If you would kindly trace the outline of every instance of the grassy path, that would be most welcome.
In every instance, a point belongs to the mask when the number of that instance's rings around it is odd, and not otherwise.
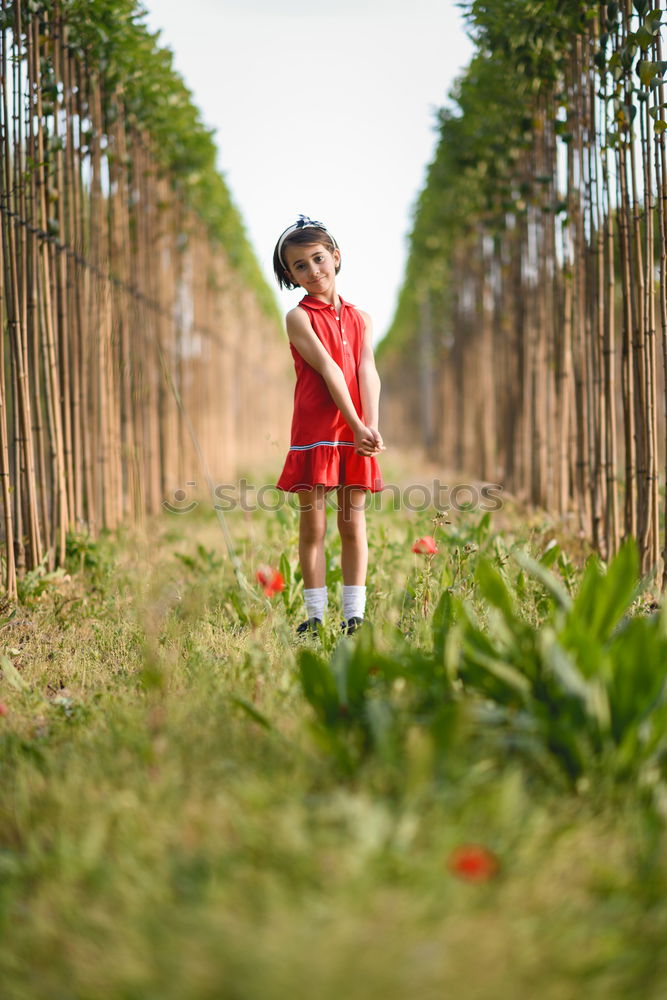
[[[369,514],[373,634],[339,642],[333,625],[305,656],[292,633],[302,614],[298,576],[268,603],[260,599],[240,618],[216,520],[206,511],[164,516],[147,531],[72,547],[72,576],[32,581],[34,596],[12,616],[8,607],[0,621],[3,653],[0,704],[0,994],[7,1000],[204,1000],[431,998],[657,998],[667,992],[664,807],[660,781],[648,799],[642,782],[597,782],[587,770],[570,787],[557,766],[536,766],[507,724],[492,725],[483,713],[503,704],[498,688],[458,696],[455,724],[445,725],[422,688],[414,698],[408,668],[389,681],[383,704],[393,720],[386,747],[360,714],[323,726],[302,692],[303,664],[344,663],[349,674],[369,656],[379,685],[394,662],[430,669],[434,611],[444,590],[478,610],[481,630],[502,630],[480,589],[485,583],[476,562],[484,555],[503,569],[526,630],[549,620],[544,591],[509,563],[513,543],[538,556],[556,534],[554,526],[506,507],[483,525],[479,512],[457,513],[435,527],[428,512],[376,511]],[[285,551],[295,572],[297,515],[287,508],[277,514],[233,512],[229,522],[250,580],[260,562],[276,565]],[[561,538],[557,577],[576,593],[580,576],[578,545]],[[455,851],[468,844],[480,844],[491,866],[466,868]],[[435,530],[440,552],[431,559],[411,554],[412,541]],[[466,646],[459,614],[441,653],[448,663],[456,640]],[[327,579],[333,592],[340,580],[334,536]]]

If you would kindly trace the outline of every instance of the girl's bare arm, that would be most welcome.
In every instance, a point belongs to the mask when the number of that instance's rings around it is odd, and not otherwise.
[[[296,307],[286,314],[286,323],[289,340],[304,360],[323,376],[333,400],[353,433],[356,450],[366,455],[375,453],[374,438],[357,413],[351,398],[344,375],[340,367],[330,356],[315,333],[303,309]]]
[[[381,386],[380,378],[376,368],[372,344],[372,321],[370,315],[362,310],[358,310],[364,319],[366,325],[358,374],[362,410],[367,427],[371,430],[378,445],[378,450],[383,450],[384,446],[378,429],[379,413],[379,402]]]

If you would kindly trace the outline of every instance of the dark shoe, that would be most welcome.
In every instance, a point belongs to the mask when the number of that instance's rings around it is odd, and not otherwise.
[[[318,626],[321,626],[322,622],[319,618],[313,617],[301,623],[296,630],[296,635],[313,634],[318,634]]]
[[[365,619],[353,616],[346,621],[341,622],[341,628],[345,634],[352,635],[363,624]]]

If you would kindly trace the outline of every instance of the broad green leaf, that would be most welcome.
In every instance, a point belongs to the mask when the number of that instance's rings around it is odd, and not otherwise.
[[[609,60],[608,65],[609,70],[611,71],[615,79],[618,80],[623,76],[623,68],[621,62],[621,58],[620,53],[617,51],[612,54]]]
[[[662,634],[659,621],[636,616],[614,635],[609,651],[611,666],[611,675],[608,683],[613,727],[616,739],[620,741],[629,725],[642,725],[667,698],[667,640]]]
[[[433,613],[432,626],[432,636],[433,652],[435,660],[441,663],[443,659],[446,639],[446,637],[454,622],[454,607],[451,593],[444,589]]]
[[[366,716],[373,741],[378,752],[385,760],[391,761],[395,759],[397,755],[396,722],[393,710],[389,702],[383,699],[373,698],[368,701],[365,709]]]
[[[292,582],[292,572],[291,563],[286,553],[287,552],[282,552],[279,561],[279,570],[283,577],[285,588],[283,592],[287,598],[291,594]]]
[[[637,42],[642,51],[646,51],[654,42],[654,34],[643,25],[642,25],[636,30],[635,37]]]
[[[239,620],[242,624],[248,624],[250,620],[246,611],[244,605],[236,591],[237,590],[230,590],[228,596],[231,603],[238,616]]]
[[[512,626],[515,622],[515,616],[514,601],[507,585],[500,573],[494,568],[488,560],[481,558],[477,564],[476,575],[481,593],[490,603],[501,611],[506,621]]]
[[[325,661],[310,650],[305,649],[300,651],[298,659],[300,678],[304,695],[323,722],[331,724],[339,719],[339,703],[336,684],[328,665]]]
[[[556,540],[552,539],[548,544],[540,557],[539,561],[541,565],[549,567],[556,561],[561,553],[560,547]]]
[[[245,712],[256,722],[266,729],[271,730],[273,729],[272,725],[266,717],[253,705],[245,699],[237,696],[231,696],[230,701]]]
[[[524,571],[539,581],[562,610],[567,611],[571,608],[572,601],[566,589],[557,577],[522,549],[515,549],[513,553],[514,557]]]
[[[23,691],[28,690],[28,686],[19,672],[7,656],[3,655],[0,658],[0,666],[4,679],[13,687],[18,690]]]
[[[454,603],[451,592],[444,589],[433,613],[433,626],[434,630],[446,630],[451,627],[454,621]]]
[[[658,63],[643,60],[638,63],[637,71],[643,86],[648,87],[652,78],[658,71]]]
[[[553,629],[544,629],[540,637],[540,645],[544,663],[564,695],[579,701],[584,711],[584,717],[580,721],[581,725],[595,724],[595,731],[589,735],[597,737],[609,730],[610,716],[607,694],[599,671],[594,674],[581,672],[580,665],[573,660],[570,652],[561,645]],[[567,726],[572,725],[575,720],[562,717],[562,723]]]
[[[655,9],[649,12],[644,21],[644,25],[648,31],[649,31],[654,35],[656,35],[660,28],[663,11]]]
[[[475,533],[477,540],[481,542],[488,534],[491,521],[491,514],[487,511],[481,518],[475,529]]]
[[[626,45],[620,51],[620,59],[622,67],[628,72],[631,71],[637,49],[637,43],[636,36],[632,35],[629,35]]]
[[[351,646],[346,642],[342,642],[336,649],[332,658],[332,670],[337,678],[337,668],[334,664],[338,663],[338,650],[342,648],[346,650],[346,656],[340,658],[341,670],[344,674],[347,694],[347,704],[360,707],[365,698],[368,681],[369,671],[374,665],[374,653],[372,643],[366,642]]]
[[[660,608],[656,616],[656,625],[659,635],[664,638],[667,638],[667,597],[663,592]]]
[[[463,637],[463,631],[457,623],[446,633],[443,655],[444,664],[446,676],[451,683],[458,675],[460,667],[462,653]]]
[[[605,648],[599,638],[593,634],[589,624],[581,618],[570,615],[565,625],[558,633],[559,643],[572,654],[581,673],[588,678],[602,674],[605,668],[606,660]]]
[[[623,614],[627,612],[637,594],[640,584],[638,577],[639,561],[636,543],[633,539],[629,539],[621,547],[609,564],[606,574],[602,573],[599,561],[594,557],[589,561],[578,593],[573,604],[570,617],[577,625],[581,624],[590,629],[592,635],[600,641],[606,641]]]
[[[351,654],[351,648],[349,644],[345,642],[339,642],[335,648],[330,660],[329,667],[332,676],[335,682],[339,703],[346,706],[349,704],[348,676]]]
[[[530,695],[530,681],[517,669],[499,658],[493,645],[483,633],[470,631],[464,635],[463,658],[460,674],[466,686],[473,688],[504,705],[509,700],[514,701],[517,695],[522,701]]]
[[[560,645],[553,629],[547,628],[541,630],[539,638],[539,645],[545,664],[558,680],[563,689],[567,694],[578,698],[585,703],[588,697],[589,688],[587,679],[579,672],[568,651]]]

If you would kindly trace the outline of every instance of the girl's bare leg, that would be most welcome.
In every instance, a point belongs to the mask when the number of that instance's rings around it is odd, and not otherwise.
[[[365,586],[368,561],[368,552],[365,511],[365,491],[354,487],[339,487],[337,492],[338,496],[338,528],[341,538],[341,565],[344,584],[350,586]]]
[[[324,486],[316,486],[310,490],[300,491],[296,494],[300,509],[299,536],[299,560],[305,589],[325,587],[325,560],[324,543],[326,531],[326,516],[325,495]]]

